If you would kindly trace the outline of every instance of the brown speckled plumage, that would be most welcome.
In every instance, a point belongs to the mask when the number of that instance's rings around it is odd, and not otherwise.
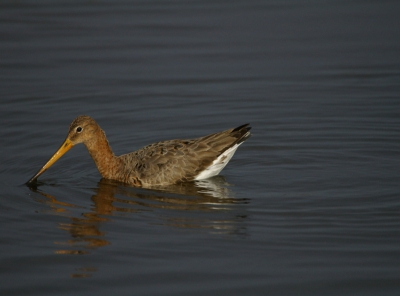
[[[82,143],[86,146],[100,173],[105,178],[115,180],[137,186],[149,187],[156,185],[166,185],[195,180],[198,175],[209,167],[220,156],[219,161],[223,161],[225,157],[224,152],[233,147],[233,154],[237,147],[250,136],[250,128],[248,124],[232,129],[189,140],[171,140],[163,141],[146,146],[137,151],[119,156],[115,156],[110,147],[104,132],[96,122],[90,116],[79,116],[71,123],[66,141],[48,162],[28,183],[33,183],[41,174],[74,145]]]

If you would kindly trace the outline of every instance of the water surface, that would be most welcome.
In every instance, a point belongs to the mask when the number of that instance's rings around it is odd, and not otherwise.
[[[2,295],[110,295],[334,295],[399,295],[400,265],[400,173],[400,61],[399,4],[395,1],[374,2],[366,1],[331,2],[327,1],[178,1],[122,1],[58,1],[5,1],[0,8],[0,69],[1,128],[0,181],[0,291]],[[237,152],[220,176],[207,181],[155,190],[136,188],[102,179],[83,145],[75,147],[40,177],[37,189],[23,185],[52,155],[65,138],[70,122],[81,113],[93,116],[105,131],[115,154],[126,153],[158,140],[195,137],[251,122],[253,135]]]

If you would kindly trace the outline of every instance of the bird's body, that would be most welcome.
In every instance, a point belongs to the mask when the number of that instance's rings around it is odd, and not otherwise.
[[[28,185],[35,182],[37,178],[66,152],[76,144],[81,143],[85,145],[94,161],[102,177],[126,183],[140,187],[148,187],[158,185],[168,185],[183,182],[208,178],[218,174],[229,161],[240,144],[250,137],[250,128],[248,124],[232,129],[189,140],[171,140],[163,141],[146,146],[137,151],[119,156],[115,156],[110,147],[104,132],[96,122],[90,116],[79,116],[71,123],[67,138],[60,148],[38,173],[28,181]]]

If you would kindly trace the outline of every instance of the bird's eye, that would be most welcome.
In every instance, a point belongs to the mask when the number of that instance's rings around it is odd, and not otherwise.
[[[82,132],[83,128],[79,126],[79,127],[76,128],[76,132],[78,133]]]

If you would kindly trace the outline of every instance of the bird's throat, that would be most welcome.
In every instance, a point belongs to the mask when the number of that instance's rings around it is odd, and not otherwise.
[[[99,129],[96,136],[92,137],[90,141],[84,143],[96,165],[102,177],[109,179],[114,179],[114,177],[119,170],[121,165],[119,159],[115,155],[112,150],[105,135],[104,131]]]

